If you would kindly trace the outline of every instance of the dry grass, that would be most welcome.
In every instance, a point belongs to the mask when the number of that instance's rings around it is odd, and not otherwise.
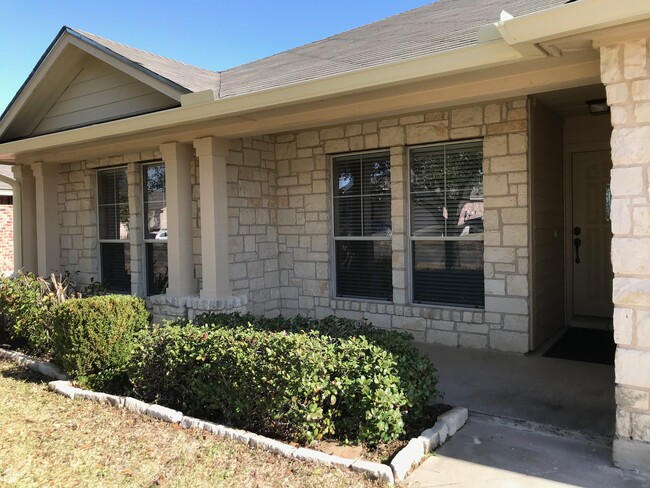
[[[6,362],[0,362],[0,486],[33,487],[112,486],[165,487],[239,486],[254,487],[320,487],[379,486],[360,475],[346,470],[333,469],[288,459],[198,432],[184,430],[175,425],[160,422],[122,410],[91,402],[70,400],[48,391],[42,378]]]

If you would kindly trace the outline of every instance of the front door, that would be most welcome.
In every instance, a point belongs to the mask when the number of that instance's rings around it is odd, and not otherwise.
[[[609,187],[610,182],[611,156],[609,151],[592,151],[586,152],[572,153],[572,198],[573,202],[572,223],[572,233],[573,313],[574,317],[595,318],[599,317],[611,318],[613,314],[612,289],[611,241],[612,237],[609,214],[611,201]]]

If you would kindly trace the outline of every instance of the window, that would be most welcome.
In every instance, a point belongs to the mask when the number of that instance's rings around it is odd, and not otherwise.
[[[163,162],[158,162],[143,165],[143,187],[144,233],[147,285],[147,295],[163,294],[167,287],[168,279],[167,236],[167,216],[165,186],[165,167]]]
[[[391,238],[392,232],[391,213],[390,166],[390,155],[386,152],[337,157],[333,159],[333,180],[334,233],[336,264],[336,294],[340,297],[365,298],[392,301],[392,253]]]
[[[98,197],[98,210],[100,254],[102,281],[110,292],[131,293],[131,269],[129,231],[129,217],[127,169],[123,167],[98,171],[97,175]]]
[[[482,308],[484,303],[483,242],[483,164],[482,141],[443,144],[410,149],[410,212],[413,302],[420,303],[454,305]]]

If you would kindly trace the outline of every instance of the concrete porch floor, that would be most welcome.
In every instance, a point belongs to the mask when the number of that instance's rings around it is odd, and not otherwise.
[[[416,344],[422,353],[429,357],[439,373],[439,389],[444,395],[442,401],[451,405],[468,407],[471,412],[526,421],[543,425],[546,431],[567,431],[596,439],[600,444],[609,443],[613,436],[615,423],[614,366],[542,357],[537,355],[521,356],[424,344]]]
[[[650,476],[611,467],[611,447],[583,440],[531,431],[502,423],[493,417],[478,418],[470,416],[468,423],[451,438],[448,442],[407,477],[404,484],[411,488],[440,487],[471,488],[475,487],[496,488],[550,488],[565,487],[604,488],[650,488]]]

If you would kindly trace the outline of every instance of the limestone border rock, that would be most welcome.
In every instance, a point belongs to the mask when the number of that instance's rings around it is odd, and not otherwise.
[[[433,427],[422,432],[419,437],[411,439],[407,445],[400,451],[396,455],[391,462],[390,466],[394,474],[395,481],[400,481],[404,479],[411,468],[419,464],[427,453],[436,449],[444,444],[448,438],[455,434],[468,421],[468,408],[455,407],[439,416],[437,422]]]

